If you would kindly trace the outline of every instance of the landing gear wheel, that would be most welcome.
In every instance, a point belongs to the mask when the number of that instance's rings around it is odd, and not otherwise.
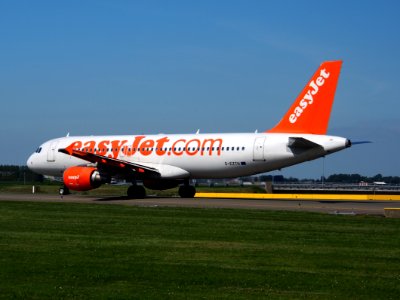
[[[69,195],[70,193],[70,192],[68,188],[64,186],[65,187],[61,187],[59,190],[59,194],[62,195]]]
[[[131,185],[128,189],[127,191],[127,195],[129,199],[142,199],[146,197],[146,192],[144,187],[142,186],[135,185]]]
[[[184,185],[179,187],[179,194],[181,198],[193,198],[195,196],[196,192],[196,190],[194,186],[188,185]]]

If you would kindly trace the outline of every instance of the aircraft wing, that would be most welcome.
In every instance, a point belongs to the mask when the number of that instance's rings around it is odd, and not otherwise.
[[[127,173],[136,177],[154,177],[159,178],[161,175],[158,169],[147,166],[140,164],[123,160],[103,156],[88,152],[72,149],[67,147],[67,148],[57,150],[62,153],[76,157],[87,161],[93,163],[97,164],[98,168],[111,170],[115,173]]]

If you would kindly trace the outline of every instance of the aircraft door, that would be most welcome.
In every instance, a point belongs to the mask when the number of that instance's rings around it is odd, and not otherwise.
[[[50,162],[55,162],[56,154],[56,152],[58,141],[52,141],[48,149],[47,156],[47,161]]]
[[[265,160],[264,153],[264,147],[265,137],[259,137],[255,139],[253,151],[253,160],[256,161],[263,161]]]

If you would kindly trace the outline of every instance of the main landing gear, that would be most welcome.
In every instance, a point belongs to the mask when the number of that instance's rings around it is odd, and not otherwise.
[[[135,184],[133,185],[132,185],[128,188],[127,193],[128,198],[133,199],[142,199],[146,197],[146,192],[144,187]]]
[[[146,198],[146,191],[143,185],[138,185],[134,182],[128,189],[127,191],[127,195],[129,199],[141,199]],[[188,180],[185,180],[184,184],[179,187],[179,196],[182,198],[192,198],[196,195],[196,190],[194,186],[190,185]]]
[[[185,182],[185,184],[179,187],[179,196],[182,198],[193,198],[195,196],[196,192],[196,191],[195,187],[188,184],[188,182]]]

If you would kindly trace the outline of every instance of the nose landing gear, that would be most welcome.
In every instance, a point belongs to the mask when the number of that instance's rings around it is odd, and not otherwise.
[[[65,195],[69,195],[70,193],[69,189],[65,186],[61,187],[60,186],[59,193],[61,196]]]

